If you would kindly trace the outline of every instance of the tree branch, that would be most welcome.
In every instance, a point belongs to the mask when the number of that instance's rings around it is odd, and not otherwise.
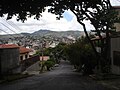
[[[89,37],[88,33],[87,32],[85,24],[81,22],[79,18],[75,12],[73,12],[75,11],[71,9],[71,10],[76,16],[78,22],[82,25],[87,38],[91,45],[93,49],[93,50],[97,56],[99,56],[98,52],[96,50],[96,48],[95,48],[93,43]]]

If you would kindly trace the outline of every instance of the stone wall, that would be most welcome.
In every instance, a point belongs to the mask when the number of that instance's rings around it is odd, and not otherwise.
[[[112,60],[111,64],[112,66],[111,65],[112,71],[112,73],[115,74],[119,74],[120,76],[120,37],[114,37],[116,38],[111,38],[111,62]]]
[[[9,48],[11,49],[6,48],[4,49],[0,49],[0,70],[1,74],[15,73],[20,72],[18,71],[19,65],[19,48]]]
[[[20,62],[21,66],[21,71],[24,71],[33,64],[37,62],[38,61],[40,61],[40,56],[38,55],[36,56],[34,56],[27,59],[23,60]]]

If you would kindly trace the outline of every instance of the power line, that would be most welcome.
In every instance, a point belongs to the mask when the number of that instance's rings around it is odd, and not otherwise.
[[[2,25],[3,25],[16,34],[18,34],[13,30],[11,29],[3,23],[0,22]]]
[[[2,20],[11,26],[7,21],[2,18],[1,17]],[[16,33],[16,32],[12,30],[12,31]],[[13,25],[12,27],[14,28]],[[5,27],[5,24],[4,25]],[[15,27],[15,29],[16,29],[16,28]]]
[[[23,30],[16,25],[16,24],[11,21],[9,22],[5,20],[2,18],[1,19],[11,26],[15,29],[21,31]],[[22,35],[21,33],[20,36]],[[12,29],[12,31],[13,31],[13,30]],[[14,32],[15,32],[15,31],[14,30]],[[17,34],[18,34],[18,33],[17,32]]]
[[[9,33],[1,29],[0,30],[6,33],[6,34],[10,34]]]
[[[22,29],[17,26],[16,24],[11,21],[6,21],[7,23],[17,30],[21,31]],[[13,24],[14,24],[14,25],[13,26]]]
[[[16,38],[11,34],[10,34],[2,29],[0,29],[2,31],[8,35],[14,38]],[[2,40],[0,40],[3,44],[5,42]]]
[[[17,33],[6,25],[4,23],[0,22],[4,26],[9,29],[10,31],[14,32],[15,34],[17,34],[21,36],[22,34],[19,34]],[[2,31],[8,35],[11,36],[15,39],[16,37],[14,35],[10,34],[4,30],[3,29],[0,29]],[[13,27],[13,28],[15,28],[15,29],[17,28],[18,29],[18,27],[15,24],[13,25],[13,24],[12,24],[13,22],[12,23],[9,23],[6,21],[6,23]],[[16,26],[16,28],[14,27],[14,25]],[[2,20],[4,20],[5,21],[5,20],[2,18]],[[19,28],[20,29],[20,28]]]
[[[15,38],[15,37],[2,29],[0,29],[0,30],[9,35]]]
[[[20,28],[14,23],[12,21],[8,22],[6,20],[7,23],[17,30],[19,30],[21,33],[22,29]],[[16,33],[19,34],[21,36],[23,35],[20,33]],[[13,24],[14,24],[14,25],[13,26]]]

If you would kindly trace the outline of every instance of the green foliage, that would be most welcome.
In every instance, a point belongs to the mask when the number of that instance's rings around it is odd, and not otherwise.
[[[50,56],[50,55],[53,50],[52,48],[45,48],[43,51],[43,55],[46,56]],[[34,55],[38,55],[42,56],[42,51],[39,50],[38,49]]]
[[[107,16],[108,13],[107,12],[110,8],[111,4],[110,6],[110,0],[11,0],[13,1],[6,0],[2,0],[0,4],[0,16],[3,16],[4,14],[8,14],[7,17],[7,19],[11,19],[15,14],[17,16],[17,20],[22,20],[24,22],[29,17],[34,16],[36,20],[37,19],[38,19],[42,16],[41,13],[45,11],[45,7],[50,6],[51,6],[49,10],[48,11],[59,16],[56,18],[59,19],[63,17],[62,15],[64,12],[64,11],[69,9],[76,12],[76,16],[78,16],[81,21],[85,20],[86,19],[88,20],[89,18],[83,15],[86,13],[89,13],[92,18],[94,17],[96,20],[98,19],[104,21],[104,16],[106,19],[110,19]],[[95,21],[97,25],[97,23],[98,21]],[[103,18],[100,17],[102,16]],[[113,16],[112,14],[111,16]]]
[[[55,63],[53,59],[50,59],[44,62],[44,66],[48,67],[47,68],[47,70],[51,70],[49,69],[55,65]]]
[[[101,41],[97,42],[96,41],[96,46],[99,47],[103,46],[102,45]]]
[[[84,73],[92,73],[92,69],[95,67],[96,63],[96,56],[95,56],[93,51],[89,43],[87,42],[85,37],[82,37],[82,38],[76,41],[77,42],[70,45],[68,45],[65,50],[66,50],[67,59],[75,66],[80,68],[76,68],[80,70],[77,71],[80,71],[81,70],[83,65],[84,65],[84,71],[83,69]]]
[[[43,51],[43,55],[46,56],[51,56],[49,57],[54,59],[56,63],[59,63],[61,59],[66,59],[65,56],[64,49],[66,44],[64,43],[60,43],[54,48],[45,48]],[[39,51],[36,51],[35,55],[40,55],[41,57],[42,53],[42,52],[38,50]]]
[[[48,48],[44,49],[44,55],[49,56],[50,56],[50,55],[53,50],[52,48]]]
[[[40,55],[40,51],[38,49],[34,55],[35,56],[36,55]]]
[[[59,63],[61,59],[65,59],[65,54],[64,49],[66,45],[65,43],[60,43],[54,48],[53,49],[52,54],[54,59],[56,60],[56,63]]]

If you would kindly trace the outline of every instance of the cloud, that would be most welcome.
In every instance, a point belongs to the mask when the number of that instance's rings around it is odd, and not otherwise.
[[[28,19],[28,20],[23,23],[20,21],[16,21],[16,17],[14,17],[11,19],[7,21],[5,19],[3,20],[1,19],[0,21],[6,25],[10,28],[14,30],[18,33],[23,32],[27,32],[31,33],[40,29],[47,29],[55,31],[59,31],[74,30],[80,30],[80,26],[76,20],[76,19],[73,13],[69,10],[70,11],[66,11],[68,15],[72,15],[69,17],[72,17],[71,20],[67,20],[66,18],[61,18],[60,20],[56,20],[56,16],[53,14],[47,12],[47,11],[42,13],[43,16],[39,19],[41,20],[37,20],[33,18],[35,17],[29,18]],[[1,29],[3,29],[9,32],[10,33],[14,33],[12,32],[7,28],[6,30],[6,27],[2,26],[3,28]],[[12,27],[17,27],[21,28],[21,30],[16,28],[16,29]],[[11,23],[12,23],[12,26],[8,24]]]
[[[110,0],[110,1],[113,7],[114,6],[120,6],[120,0]]]
[[[15,31],[16,33],[27,32],[31,33],[38,30],[42,29],[46,29],[56,31],[61,31],[74,30],[78,30],[83,31],[83,27],[78,23],[76,18],[74,14],[69,10],[67,11],[63,14],[64,18],[59,19],[61,20],[56,20],[56,15],[49,13],[46,11],[42,13],[42,18],[41,16],[40,20],[37,20],[33,18],[35,17],[28,18],[28,20],[23,23],[20,21],[16,21],[16,17],[15,16],[11,19],[7,21],[4,19],[7,17],[1,18],[0,19],[0,29],[4,30],[8,33],[14,33],[14,32],[10,30],[11,29]],[[89,21],[84,21],[86,24],[87,31],[88,30],[94,29],[94,28],[90,23]],[[120,2],[116,0],[111,0],[112,5],[120,5]],[[5,34],[5,32],[1,31],[0,30],[0,34]],[[5,24],[7,26],[2,25]],[[9,27],[9,30],[8,28],[6,27]],[[1,24],[2,22],[3,24]]]

